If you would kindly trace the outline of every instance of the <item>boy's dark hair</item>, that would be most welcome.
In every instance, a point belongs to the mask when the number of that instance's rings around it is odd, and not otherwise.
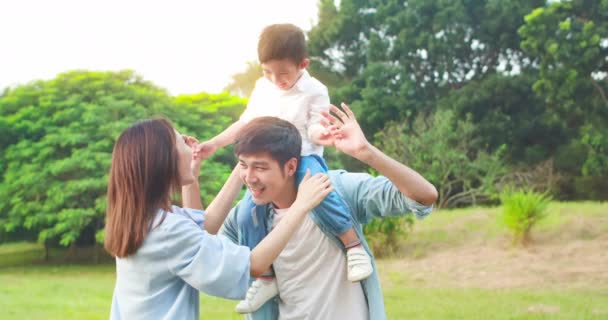
[[[287,161],[293,158],[300,160],[300,156],[302,145],[302,140],[298,130],[294,125],[287,121],[274,117],[259,117],[249,122],[239,133],[235,141],[234,148],[236,155],[249,155],[261,153],[267,153],[283,167]]]
[[[265,63],[271,60],[277,60],[288,59],[296,64],[300,64],[307,56],[307,52],[305,36],[302,30],[293,24],[275,24],[265,27],[260,36],[258,44],[258,56],[260,63]]]

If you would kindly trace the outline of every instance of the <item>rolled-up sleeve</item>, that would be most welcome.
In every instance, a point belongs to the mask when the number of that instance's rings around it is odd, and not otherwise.
[[[329,106],[330,102],[328,94],[325,88],[325,91],[319,94],[312,97],[310,104],[310,109],[309,118],[307,122],[308,125],[307,130],[308,137],[311,141],[313,136],[316,132],[325,130],[321,123],[322,118],[321,113],[322,111],[329,112]]]
[[[191,221],[184,219],[172,226],[164,241],[168,267],[170,271],[198,290],[210,295],[231,299],[240,299],[244,297],[248,287],[250,274],[250,249],[244,246],[237,245],[225,236],[219,235],[210,235]]]
[[[432,212],[433,206],[424,205],[402,194],[396,186],[387,178],[383,176],[374,177],[368,174],[360,173],[350,173],[344,172],[339,175],[341,183],[346,189],[347,197],[351,197],[349,202],[355,206],[355,210],[359,220],[362,223],[366,223],[373,218],[404,215],[408,213],[413,213],[419,219],[424,218]]]

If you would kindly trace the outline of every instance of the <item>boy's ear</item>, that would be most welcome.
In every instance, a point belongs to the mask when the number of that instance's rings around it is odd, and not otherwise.
[[[298,67],[300,68],[298,69],[303,69],[307,68],[310,64],[310,60],[308,58],[304,58],[301,62]]]

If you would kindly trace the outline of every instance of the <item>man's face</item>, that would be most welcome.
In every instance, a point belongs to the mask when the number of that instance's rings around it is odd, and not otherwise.
[[[299,78],[302,71],[309,65],[309,59],[304,59],[299,65],[288,59],[282,59],[280,60],[271,60],[261,64],[264,77],[282,90],[288,90],[292,88]]]
[[[285,195],[295,190],[294,179],[295,170],[297,167],[297,159],[294,158],[288,161],[283,167],[267,153],[261,153],[250,155],[239,155],[240,176],[243,181],[252,195],[253,201],[256,205],[285,201]]]

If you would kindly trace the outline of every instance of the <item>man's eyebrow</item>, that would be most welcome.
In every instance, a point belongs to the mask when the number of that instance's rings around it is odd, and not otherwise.
[[[269,164],[268,162],[263,160],[253,161],[250,163],[248,163],[244,160],[239,160],[239,163],[245,164],[253,166],[268,166]]]

